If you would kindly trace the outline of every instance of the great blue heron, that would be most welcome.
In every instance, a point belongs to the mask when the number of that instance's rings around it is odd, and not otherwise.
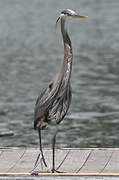
[[[40,145],[40,149],[44,165],[47,167],[43,153],[42,149],[41,140],[41,130],[46,128],[45,127],[49,124],[53,124],[52,123],[56,125],[56,129],[52,140],[53,158],[52,170],[53,174],[56,170],[55,169],[55,148],[56,136],[58,129],[57,125],[62,121],[67,113],[68,110],[71,102],[71,87],[70,83],[72,66],[72,60],[73,56],[72,49],[71,41],[65,27],[65,24],[68,19],[79,18],[85,18],[88,16],[82,16],[78,14],[72,10],[68,9],[67,9],[63,11],[62,11],[59,17],[56,22],[57,23],[60,19],[61,25],[61,30],[64,46],[64,57],[61,68],[55,78],[51,81],[46,89],[42,91],[36,102],[35,108],[34,119],[34,129],[38,130]],[[36,161],[36,164],[38,160],[40,155],[39,155]]]

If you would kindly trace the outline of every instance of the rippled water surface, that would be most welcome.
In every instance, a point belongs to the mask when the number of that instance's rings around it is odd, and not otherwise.
[[[0,137],[0,146],[27,146],[38,147],[38,140],[37,133],[33,128],[33,119],[34,105],[37,97],[41,89],[47,86],[48,83],[55,75],[60,67],[63,56],[63,48],[60,31],[60,26],[55,30],[55,22],[60,12],[66,8],[70,8],[80,12],[83,15],[88,15],[88,18],[80,21],[76,20],[68,23],[68,27],[72,42],[74,58],[73,60],[72,87],[73,96],[71,106],[68,115],[60,125],[57,140],[57,146],[72,147],[118,147],[119,143],[119,0],[80,0],[75,2],[71,0],[58,1],[54,0],[0,0],[0,131],[14,131],[15,135],[11,137]],[[43,132],[43,142],[46,147],[50,147],[52,135],[55,127],[48,127],[48,129]]]

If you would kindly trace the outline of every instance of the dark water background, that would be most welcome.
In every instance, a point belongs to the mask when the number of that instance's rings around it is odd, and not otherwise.
[[[119,147],[119,1],[117,0],[65,0],[61,1],[51,0],[0,0],[0,131],[14,131],[15,135],[16,136],[0,138],[0,146],[24,146],[37,147],[38,141],[37,132],[34,131],[33,126],[33,119],[34,105],[37,97],[41,89],[47,85],[48,83],[55,75],[60,67],[63,56],[63,49],[59,27],[55,30],[55,22],[61,11],[68,8],[78,11],[83,15],[89,15],[88,19],[80,20],[81,21],[76,20],[69,23],[68,27],[72,42],[74,57],[72,77],[72,85],[73,97],[71,106],[68,114],[64,121],[60,124],[57,139],[57,146],[72,147]],[[43,133],[43,142],[46,147],[50,147],[51,138],[55,127],[50,127],[45,131]]]

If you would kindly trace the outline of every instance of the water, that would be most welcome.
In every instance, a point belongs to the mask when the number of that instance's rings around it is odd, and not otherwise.
[[[47,86],[48,82],[54,77],[60,67],[63,56],[63,48],[61,40],[60,28],[55,29],[55,22],[60,12],[66,8],[70,8],[74,10],[79,10],[80,14],[89,16],[88,19],[73,21],[69,23],[68,27],[72,42],[74,57],[72,77],[72,88],[73,94],[72,103],[68,114],[64,121],[60,124],[57,139],[57,146],[72,147],[118,147],[119,143],[119,58],[119,24],[118,22],[119,0],[81,0],[75,2],[71,0],[58,1],[52,0],[49,3],[49,0],[23,0],[0,0],[0,131],[14,131],[15,135],[16,136],[0,138],[0,146],[21,146],[38,147],[38,138],[37,133],[33,128],[33,119],[34,105],[37,97],[41,89]],[[54,127],[50,127],[45,131],[43,133],[43,142],[45,147],[51,147],[51,140],[54,129]]]

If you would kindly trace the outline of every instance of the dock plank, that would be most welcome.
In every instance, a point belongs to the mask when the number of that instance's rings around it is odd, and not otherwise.
[[[91,172],[96,173],[101,173],[106,165],[111,155],[112,151],[102,150],[104,151],[100,150],[100,151],[93,150],[89,158],[84,166],[80,171],[80,173],[86,173],[84,172],[90,173],[88,172],[93,173]]]
[[[81,168],[90,152],[90,150],[82,150],[84,151],[80,150],[70,150],[70,152],[67,157],[63,164],[62,165],[60,169],[61,172],[76,172]]]
[[[18,173],[22,172],[25,173],[23,172],[28,172],[32,171],[33,167],[34,169],[34,164],[39,152],[38,151],[34,151],[30,149],[27,149],[24,153],[22,157],[23,158],[18,159],[20,160],[15,163],[17,164],[15,164],[10,168],[8,172],[20,172]]]
[[[114,150],[111,158],[108,164],[105,168],[103,172],[104,173],[109,173],[111,171],[114,173],[119,173],[119,150],[115,151]]]
[[[118,148],[114,149],[94,149],[96,148],[88,149],[83,149],[77,148],[73,149],[69,148],[65,149],[61,148],[63,149],[56,149],[56,169],[59,171],[66,173],[81,173],[79,174],[88,173],[96,173],[100,174],[101,173],[105,174],[110,173],[118,173],[119,175],[119,150]],[[39,153],[40,153],[39,149],[25,148],[8,148],[2,149],[0,149],[0,173],[28,173],[36,171],[41,172],[51,172],[52,164],[52,150],[50,149],[45,149],[43,150],[46,162],[48,166],[49,167],[45,167],[40,156],[38,163],[36,167],[34,167],[35,162]]]
[[[12,149],[10,150],[11,149],[7,150],[5,149],[4,151],[3,149],[0,157],[0,172],[8,172],[11,167],[15,165],[17,161],[19,161],[23,154],[25,150],[24,149],[20,150],[21,149],[17,150],[19,149],[13,150]]]

